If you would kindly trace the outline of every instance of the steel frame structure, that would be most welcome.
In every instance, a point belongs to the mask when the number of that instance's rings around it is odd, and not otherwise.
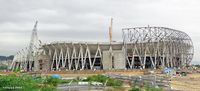
[[[55,70],[58,71],[62,69],[69,70],[93,70],[97,68],[103,69],[102,59],[103,61],[103,51],[110,51],[110,57],[112,57],[114,51],[123,51],[125,60],[125,69],[133,69],[138,68],[142,69],[151,68],[155,69],[161,67],[184,67],[190,64],[193,57],[194,51],[193,44],[191,38],[184,32],[173,29],[162,27],[137,27],[135,28],[126,28],[122,29],[123,42],[111,42],[113,43],[105,42],[100,42],[96,43],[92,42],[57,42],[46,44],[41,45],[39,49],[37,48],[30,52],[30,48],[30,47],[20,51],[15,56],[12,63],[11,68],[30,69],[26,71],[34,71],[33,69],[39,68],[33,65],[26,67],[30,60],[30,53],[31,53],[33,59],[32,64],[36,63],[40,59],[36,59],[41,55],[46,55],[48,58],[48,62],[49,68],[45,68],[51,71]],[[33,31],[34,35],[38,34]],[[31,47],[33,45],[30,43]]]
[[[52,62],[50,64],[51,69],[49,70],[61,70],[59,69],[64,68],[68,70],[79,70],[90,69],[94,69],[95,64],[97,60],[98,59],[102,58],[102,52],[100,46],[100,44],[94,44],[92,45],[96,47],[92,49],[96,51],[92,51],[91,52],[91,47],[90,49],[87,43],[53,43],[51,44],[50,44],[43,46],[43,50],[44,48],[46,52],[46,55],[49,55],[50,59]],[[100,63],[99,61],[99,66],[102,65],[101,61]]]
[[[126,28],[122,29],[123,35],[122,35],[125,48],[127,54],[125,55],[128,63],[129,63],[130,68],[133,68],[135,55],[136,56],[139,57],[140,66],[144,69],[146,64],[147,58],[149,58],[154,69],[160,65],[163,67],[184,67],[187,65],[189,65],[192,60],[194,52],[193,44],[191,38],[185,33],[181,31],[173,29],[162,27],[137,27],[135,28]],[[128,44],[131,43],[132,45],[132,51],[128,52],[127,44]],[[132,59],[130,60],[129,56],[131,56]]]
[[[41,43],[38,39],[37,32],[37,25],[38,21],[36,21],[34,27],[32,31],[31,38],[29,45],[29,46],[24,49],[21,50],[17,52],[17,53],[14,57],[13,61],[10,67],[10,69],[15,70],[13,69],[17,69],[15,68],[23,70],[28,71],[33,71],[34,69],[34,63],[37,57],[39,50],[39,46],[40,48]]]

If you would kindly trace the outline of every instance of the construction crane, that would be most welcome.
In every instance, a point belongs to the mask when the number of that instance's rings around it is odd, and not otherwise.
[[[110,48],[109,49],[110,57],[112,64],[112,68],[114,68],[114,63],[113,56],[112,43],[112,28],[113,22],[113,18],[111,17],[109,29],[109,36]]]
[[[112,42],[112,28],[113,22],[113,18],[111,18],[109,29],[109,39],[110,45]]]

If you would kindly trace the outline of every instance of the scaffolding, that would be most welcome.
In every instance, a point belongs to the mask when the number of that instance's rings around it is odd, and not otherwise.
[[[139,67],[143,69],[145,69],[147,61],[151,63],[151,67],[155,69],[159,67],[185,67],[190,64],[192,60],[194,52],[193,44],[191,38],[185,33],[181,31],[173,29],[162,27],[151,27],[146,27],[126,28],[122,29],[123,35],[122,34],[123,39],[123,43],[125,47],[125,54],[127,62],[128,62],[130,68],[134,68],[135,61],[136,61],[134,58],[138,57],[139,63]],[[131,51],[126,50],[128,49],[127,44],[131,44]],[[130,53],[128,54],[126,54],[126,53]]]

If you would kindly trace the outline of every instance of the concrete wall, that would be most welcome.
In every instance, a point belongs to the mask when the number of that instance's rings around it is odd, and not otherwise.
[[[126,67],[125,66],[125,62],[126,64],[125,59],[124,52],[121,50],[117,50],[113,51],[114,68],[117,69],[125,69]]]
[[[112,59],[111,55],[112,55],[110,51],[103,51],[103,61],[102,59],[103,69],[107,70],[105,69],[112,69]]]
[[[125,69],[125,62],[126,64],[125,59],[124,52],[121,50],[114,50],[113,52],[112,50],[112,54],[110,51],[103,51],[103,60],[102,61],[103,65],[103,69]]]
[[[48,55],[40,55],[36,58],[38,59],[34,62],[35,64],[34,70],[37,71],[50,71],[50,63],[51,65],[50,60]],[[41,68],[43,69],[40,69]]]

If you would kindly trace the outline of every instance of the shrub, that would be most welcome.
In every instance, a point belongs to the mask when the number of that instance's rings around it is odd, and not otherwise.
[[[163,89],[161,88],[156,88],[147,84],[145,86],[145,91],[163,91]]]
[[[138,87],[136,86],[134,87],[133,87],[129,90],[127,91],[140,91],[142,90]]]
[[[3,65],[4,66],[0,66],[0,70],[4,70],[8,69],[8,67]]]
[[[36,83],[33,81],[28,77],[23,76],[19,77],[15,75],[9,75],[7,76],[0,76],[0,83],[4,83],[2,84],[0,84],[0,89],[3,90],[12,90],[19,91],[28,89],[32,89],[36,88]]]
[[[0,76],[0,91],[54,91],[55,89],[55,87],[50,85],[46,84],[43,83],[43,79],[41,78],[35,78],[31,76],[25,75],[15,76],[17,75],[9,75],[5,76]],[[52,89],[53,90],[48,90],[48,89]],[[42,84],[42,86],[39,85]],[[43,90],[40,90],[41,89]]]
[[[155,88],[154,86],[150,86],[150,85],[146,83],[144,87],[140,87],[136,86],[132,87],[129,91],[165,91],[161,88]]]
[[[48,77],[47,76],[45,83],[45,84],[54,85],[52,86],[57,86],[57,84],[58,84],[60,80],[58,78]]]
[[[107,86],[121,86],[122,85],[122,81],[119,80],[116,80],[116,79],[112,79],[103,75],[94,75],[94,76],[89,76],[89,77],[87,77],[87,79],[83,81],[89,81],[89,82],[96,81],[96,82],[100,82],[105,84],[106,83]],[[107,83],[106,82],[107,82]]]
[[[57,90],[53,87],[49,85],[45,85],[41,87],[40,90],[41,91],[55,91]]]
[[[59,80],[58,84],[59,82],[61,84],[66,83],[70,83],[72,81],[70,80]]]
[[[122,85],[122,81],[111,79],[110,78],[107,82],[107,86],[121,86]]]
[[[12,71],[16,72],[20,72],[21,69],[19,68],[14,68],[14,70]]]

